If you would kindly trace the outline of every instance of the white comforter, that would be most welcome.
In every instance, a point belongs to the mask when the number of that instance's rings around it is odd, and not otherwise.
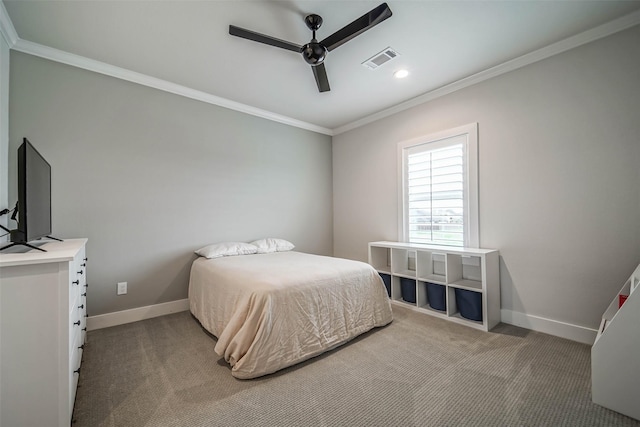
[[[388,324],[392,319],[391,306],[383,283],[376,271],[368,264],[356,261],[294,252],[278,252],[274,253],[226,257],[213,259],[199,258],[194,261],[191,271],[189,290],[190,310],[206,329],[218,338],[215,351],[231,365],[233,377],[247,379],[265,375],[312,357],[340,345],[373,328]]]

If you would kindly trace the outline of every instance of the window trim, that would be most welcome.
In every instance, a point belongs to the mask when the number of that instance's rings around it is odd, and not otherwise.
[[[437,143],[442,140],[459,136],[466,136],[464,165],[465,190],[464,199],[464,208],[465,223],[469,227],[465,227],[464,240],[464,247],[473,248],[479,248],[479,201],[478,170],[478,123],[472,123],[462,126],[433,133],[398,143],[397,165],[398,183],[398,232],[399,240],[405,242],[409,241],[407,198],[405,186],[406,164],[407,153],[410,148],[420,145],[432,143]]]

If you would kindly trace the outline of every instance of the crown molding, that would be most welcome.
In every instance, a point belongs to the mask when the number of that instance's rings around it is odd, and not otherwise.
[[[5,40],[9,46],[9,48],[13,48],[19,38],[11,20],[5,7],[3,2],[0,0],[0,33]]]
[[[402,103],[337,128],[333,129],[333,134],[337,135],[354,129],[438,98],[451,93],[534,63],[566,51],[597,40],[640,24],[640,10],[638,10],[619,18],[527,54],[436,89]]]
[[[330,129],[257,108],[164,80],[88,58],[18,38],[12,48],[17,51],[101,74],[153,88],[210,104],[226,108],[280,123],[331,136],[334,132]]]

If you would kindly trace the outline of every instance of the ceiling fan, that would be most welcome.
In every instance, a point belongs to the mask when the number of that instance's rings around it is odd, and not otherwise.
[[[229,25],[229,34],[239,37],[262,43],[296,52],[301,53],[306,62],[311,65],[319,92],[325,92],[330,90],[329,83],[324,63],[327,53],[340,46],[369,29],[392,16],[392,12],[386,3],[384,3],[319,42],[316,39],[316,32],[323,23],[322,17],[316,14],[307,15],[304,19],[306,25],[312,32],[312,39],[308,44],[300,45],[245,29],[233,25]]]

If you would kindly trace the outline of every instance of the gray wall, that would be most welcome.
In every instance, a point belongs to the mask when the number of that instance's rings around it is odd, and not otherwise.
[[[398,219],[397,142],[473,122],[479,122],[480,247],[500,249],[501,255],[502,309],[597,329],[601,314],[640,260],[640,167],[640,26],[625,31],[473,86],[333,138],[334,198],[334,256],[367,260],[367,241],[396,240]]]
[[[329,255],[332,251],[332,157],[331,137],[280,124],[13,51],[11,55],[10,104],[9,197],[12,204],[16,199],[15,164],[16,148],[26,136],[52,165],[53,234],[60,238],[88,237],[89,277],[88,311],[90,316],[186,298],[189,269],[195,257],[193,251],[206,244],[230,240],[247,241],[264,237],[280,237],[292,241],[300,251]],[[130,292],[124,296],[116,296],[116,284],[127,280]]]
[[[8,155],[9,127],[9,89],[10,53],[9,46],[1,35],[0,37],[0,210],[9,208],[8,199]],[[8,215],[0,217],[0,224],[6,227],[8,224]],[[8,239],[8,237],[0,237],[0,244]],[[4,230],[0,229],[0,236],[6,233]]]
[[[9,136],[8,127],[9,71],[9,66],[10,54],[8,45],[2,36],[0,36],[0,211],[8,206],[8,134]],[[8,223],[7,216],[3,216],[0,220],[0,224],[6,226]],[[9,236],[0,238],[0,245],[4,245]],[[0,285],[0,307],[2,300],[2,288]],[[0,335],[0,355],[2,354],[1,347],[2,340]],[[4,230],[0,229],[0,235],[5,234]],[[0,372],[0,382],[2,381]],[[0,366],[2,366],[1,359]],[[0,394],[0,400],[2,399]]]

